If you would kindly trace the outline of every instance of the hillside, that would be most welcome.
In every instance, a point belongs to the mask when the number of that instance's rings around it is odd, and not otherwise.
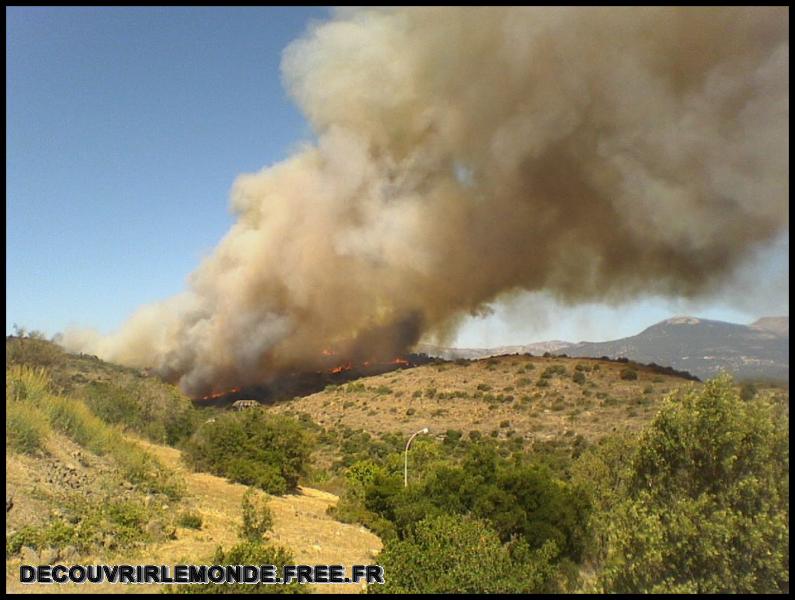
[[[786,318],[759,321],[755,327],[689,317],[680,317],[667,320],[651,326],[637,335],[610,342],[596,343],[583,342],[566,348],[566,352],[574,356],[593,356],[630,357],[634,360],[670,365],[677,369],[690,371],[703,379],[716,376],[723,369],[742,379],[769,379],[787,381],[789,377],[789,357],[788,334],[778,333],[789,330],[782,325]]]
[[[766,527],[760,536],[736,542],[762,561],[756,571],[773,573],[772,577],[724,581],[739,569],[734,549],[719,552],[695,578],[705,590],[779,590],[789,582],[782,551],[788,543],[782,474],[787,468],[788,390],[781,386],[736,384],[727,378],[703,383],[668,368],[620,360],[509,355],[477,360],[433,361],[413,368],[397,362],[391,371],[350,379],[302,397],[283,397],[240,411],[196,405],[170,385],[149,374],[66,353],[45,340],[7,338],[6,583],[9,591],[53,591],[53,587],[23,588],[17,581],[20,563],[224,564],[228,561],[270,561],[277,546],[288,552],[283,562],[317,564],[383,564],[389,575],[383,591],[459,591],[459,576],[438,580],[434,561],[457,566],[474,576],[472,590],[554,592],[656,589],[652,583],[614,579],[611,565],[626,564],[625,551],[605,533],[617,526],[630,540],[637,525],[620,511],[669,511],[665,494],[648,505],[648,495],[635,496],[634,482],[647,468],[636,459],[649,449],[654,456],[672,443],[685,443],[686,474],[679,459],[664,465],[685,499],[693,492],[688,483],[708,475],[706,484],[726,493],[701,497],[692,521],[710,521],[709,538],[693,537],[691,528],[676,533],[688,546],[724,547],[725,509]],[[680,541],[665,539],[636,561],[653,560],[662,549],[674,572],[686,572]],[[257,500],[264,528],[245,533],[246,497]],[[408,437],[425,426],[431,429],[412,444],[408,485],[403,484],[404,451]],[[729,473],[703,468],[703,458],[743,452],[743,460],[719,462]],[[738,494],[730,486],[748,489],[762,501],[733,506]],[[650,519],[639,532],[640,540],[649,540],[656,522]],[[720,446],[737,434],[755,443]],[[483,566],[492,560],[508,569],[500,574]],[[119,591],[102,584],[79,591]],[[132,586],[124,592],[157,591],[149,586]],[[315,592],[338,592],[341,588],[317,585]],[[724,569],[717,583],[708,578],[717,567]],[[234,558],[249,543],[255,554]],[[653,490],[667,490],[669,482],[661,480]],[[660,466],[655,462],[648,472],[656,477]]]
[[[6,590],[13,592],[53,592],[53,586],[31,587],[19,583],[19,564],[211,564],[218,547],[230,548],[241,542],[238,531],[242,521],[241,500],[248,487],[211,474],[195,472],[186,467],[180,450],[155,441],[169,437],[169,424],[177,415],[187,434],[200,422],[210,421],[217,411],[192,409],[190,401],[171,386],[147,374],[100,361],[93,357],[67,354],[46,340],[23,338],[6,339],[7,360],[6,413]],[[287,548],[298,564],[368,564],[381,547],[379,538],[362,527],[334,521],[327,512],[339,501],[335,495],[303,486],[293,493],[277,497],[260,492],[274,518],[266,542]],[[103,585],[58,587],[58,591],[119,592],[119,586]],[[125,586],[124,593],[156,593],[161,586]],[[346,589],[335,586],[318,586],[315,591],[329,593]],[[346,591],[358,592],[360,586],[350,585]]]
[[[321,392],[277,404],[268,410],[289,414],[306,413],[321,426],[362,429],[373,434],[389,432],[411,433],[428,425],[436,435],[442,435],[449,429],[468,433],[476,430],[499,439],[514,437],[530,442],[581,435],[591,442],[618,430],[636,430],[650,420],[663,396],[677,388],[697,384],[684,378],[660,373],[649,367],[614,361],[510,355],[485,359],[422,366],[370,377],[340,386],[329,386]],[[637,372],[637,380],[621,379],[625,369]],[[580,384],[573,381],[577,372],[583,380]]]
[[[763,317],[748,326],[751,328],[769,332],[781,336],[788,337],[788,317]]]
[[[509,353],[524,353],[541,354],[548,352],[580,357],[624,357],[643,363],[656,363],[692,373],[702,379],[713,377],[724,369],[739,379],[765,379],[783,381],[789,380],[788,317],[764,317],[749,325],[743,325],[691,317],[675,317],[651,326],[634,336],[603,342],[582,342],[576,343],[561,341],[539,342],[525,345],[484,349],[449,348],[420,344],[417,349],[431,356],[453,360],[460,358],[481,358]]]
[[[102,547],[81,552],[72,546],[42,548],[38,551],[25,546],[19,556],[8,557],[6,565],[6,591],[13,593],[37,591],[18,583],[18,566],[24,562],[62,563],[157,564],[209,564],[218,545],[229,547],[238,541],[237,529],[241,521],[240,501],[248,487],[212,475],[187,471],[181,461],[179,451],[140,440],[134,441],[158,459],[162,466],[179,476],[185,485],[184,497],[160,507],[175,514],[187,511],[202,517],[201,529],[171,525],[158,537],[130,548],[117,548],[111,540],[103,540]],[[380,540],[364,528],[335,521],[327,513],[339,499],[332,494],[310,488],[301,488],[300,493],[281,497],[265,497],[274,516],[274,528],[269,540],[293,550],[296,562],[306,564],[368,564],[381,547]],[[68,466],[60,469],[72,474],[70,456],[77,454],[89,468],[80,468],[73,477],[72,493],[90,494],[90,486],[98,483],[96,459],[60,438],[57,443],[66,449],[61,456],[42,461],[7,455],[6,466],[7,470],[6,495],[14,499],[14,508],[8,512],[7,535],[14,536],[22,528],[38,522],[33,513],[48,514],[54,510],[52,501],[31,496],[32,490],[48,486],[46,472],[64,461]],[[65,591],[116,592],[119,587],[105,584],[89,587],[66,586]],[[343,586],[316,586],[315,593],[359,592],[359,585]],[[151,593],[167,586],[130,586],[127,593]],[[115,492],[128,500],[137,497],[134,489],[122,486]],[[113,471],[105,466],[104,476]],[[144,497],[137,499],[152,504]],[[158,526],[146,526],[153,531]],[[149,523],[160,523],[156,518]]]

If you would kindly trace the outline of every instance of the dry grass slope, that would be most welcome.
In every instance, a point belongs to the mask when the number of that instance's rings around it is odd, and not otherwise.
[[[207,474],[188,471],[182,464],[179,450],[135,439],[144,449],[158,458],[164,466],[183,478],[186,484],[186,492],[183,500],[168,507],[174,513],[188,510],[200,514],[203,522],[200,530],[177,526],[175,539],[168,539],[120,553],[110,551],[80,558],[80,563],[141,564],[209,564],[218,544],[228,548],[238,543],[238,528],[241,523],[241,500],[248,487]],[[300,488],[300,494],[269,498],[269,504],[274,516],[274,531],[267,537],[275,543],[290,548],[298,564],[342,564],[348,566],[355,564],[370,564],[381,547],[379,538],[362,527],[340,523],[328,516],[326,511],[339,500],[335,495],[309,488]],[[152,593],[165,586],[144,585],[121,588],[113,585],[66,586],[24,586],[18,582],[19,557],[7,561],[6,590],[11,593],[100,592]],[[7,488],[16,491],[19,502],[30,511],[48,509],[20,497],[19,489],[35,489],[34,481],[44,465],[37,465],[35,459],[28,457],[8,456],[7,462],[8,473]],[[353,585],[317,585],[311,590],[317,593],[359,592],[360,586]],[[17,521],[25,516],[18,513]]]
[[[498,437],[521,436],[527,440],[545,440],[579,434],[591,442],[616,431],[636,431],[651,419],[665,395],[680,387],[701,384],[678,377],[660,373],[646,366],[594,359],[509,355],[465,363],[461,361],[413,368],[370,377],[338,387],[331,386],[321,392],[275,405],[268,410],[289,414],[308,413],[314,421],[325,427],[345,426],[374,433],[394,432],[409,433],[427,425],[437,434],[453,429],[467,432],[477,430],[486,435],[496,431]],[[637,379],[622,379],[622,373],[629,369],[637,372]]]

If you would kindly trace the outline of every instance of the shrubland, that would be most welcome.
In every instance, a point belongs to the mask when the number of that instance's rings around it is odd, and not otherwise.
[[[300,478],[306,471],[313,442],[311,434],[294,419],[278,415],[271,415],[262,410],[253,409],[240,412],[229,412],[202,424],[189,440],[184,443],[183,456],[188,465],[195,469],[226,477],[233,481],[256,487],[273,494],[283,494],[296,489]]]

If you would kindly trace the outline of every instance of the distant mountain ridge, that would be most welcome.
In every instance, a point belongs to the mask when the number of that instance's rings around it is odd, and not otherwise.
[[[750,325],[751,328],[757,329],[774,333],[779,335],[788,336],[788,317],[764,317],[759,319]]]
[[[458,348],[444,347],[421,343],[416,346],[416,351],[435,357],[450,360],[462,358],[471,359],[476,359],[508,354],[542,354],[546,352],[557,352],[572,345],[572,343],[558,340],[554,340],[521,345],[502,346],[491,348]]]
[[[749,325],[743,325],[688,316],[679,316],[656,323],[634,336],[603,342],[580,342],[550,341],[517,346],[508,346],[486,349],[459,349],[420,344],[417,351],[447,359],[476,358],[516,353],[542,354],[546,352],[567,354],[568,356],[626,358],[644,363],[652,362],[686,371],[702,379],[711,378],[724,369],[740,379],[769,379],[789,381],[789,354],[788,317],[763,317]]]

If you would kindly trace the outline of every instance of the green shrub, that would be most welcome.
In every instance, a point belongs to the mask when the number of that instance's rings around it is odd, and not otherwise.
[[[497,535],[485,522],[465,516],[441,515],[421,521],[405,539],[388,541],[376,562],[384,567],[385,585],[372,585],[367,590],[373,593],[531,593],[555,591],[555,569],[552,562],[557,552],[553,542],[532,553],[521,543],[503,544]]]
[[[242,501],[242,525],[240,531],[240,536],[244,539],[251,542],[261,542],[264,538],[268,531],[272,530],[273,522],[273,515],[265,500],[256,496],[253,490],[249,489],[244,495]]]
[[[638,374],[636,370],[629,368],[624,368],[620,373],[620,378],[623,380],[638,380]]]
[[[46,443],[50,433],[46,420],[46,416],[35,407],[26,405],[20,402],[12,402],[6,404],[6,444],[9,451],[27,454],[35,454],[41,452],[46,452]]]
[[[445,436],[445,443],[452,445],[457,444],[462,437],[463,432],[459,430],[448,429]]]
[[[556,375],[565,375],[566,371],[565,366],[560,364],[556,364],[548,367],[542,372],[541,377],[543,379],[547,379],[551,378]]]
[[[604,566],[598,579],[601,591],[629,593],[653,592],[742,593],[783,592],[789,586],[789,503],[788,418],[784,410],[765,401],[743,402],[727,375],[667,399],[652,424],[643,432],[624,472],[618,479],[618,494],[609,490],[608,502],[596,496],[597,505],[609,506],[604,537]]]
[[[65,361],[65,354],[63,350],[52,342],[37,337],[6,337],[6,365],[7,369],[13,365],[34,368],[45,368],[52,369],[61,366]]]
[[[751,401],[757,394],[757,388],[754,383],[746,382],[741,385],[740,390],[740,397],[745,401]]]
[[[586,381],[586,378],[583,372],[579,370],[576,370],[572,377],[573,382],[579,385],[583,385]]]
[[[279,546],[266,545],[260,542],[245,541],[226,551],[219,545],[210,564],[215,565],[274,565],[278,577],[283,571],[284,565],[296,563],[289,550]],[[305,586],[294,582],[288,584],[270,584],[264,583],[252,584],[238,583],[216,584],[191,584],[175,585],[169,590],[177,593],[224,594],[254,594],[287,593],[293,594],[306,592]]]
[[[50,519],[41,526],[27,526],[7,538],[6,548],[8,554],[17,554],[24,545],[39,550],[45,548],[61,548],[71,545],[81,552],[94,552],[110,537],[117,548],[129,548],[139,543],[155,541],[144,529],[149,517],[148,511],[141,503],[134,500],[113,500],[102,502],[90,502],[80,495],[66,497],[61,504],[61,509],[67,514],[63,517]]]
[[[116,424],[140,434],[154,442],[175,445],[187,439],[204,419],[198,410],[193,408],[191,401],[175,387],[155,379],[123,379],[111,382],[94,381],[80,389],[79,394],[93,413],[107,423]]]
[[[199,530],[202,526],[203,522],[203,518],[198,512],[188,511],[183,511],[177,518],[177,524],[181,527]]]
[[[236,413],[229,413],[216,418],[215,422],[203,424],[184,445],[183,457],[193,469],[227,477],[235,481],[258,487],[270,493],[279,494],[296,489],[299,477],[306,472],[314,437],[296,420],[281,415],[272,415],[260,410],[250,410]]]

